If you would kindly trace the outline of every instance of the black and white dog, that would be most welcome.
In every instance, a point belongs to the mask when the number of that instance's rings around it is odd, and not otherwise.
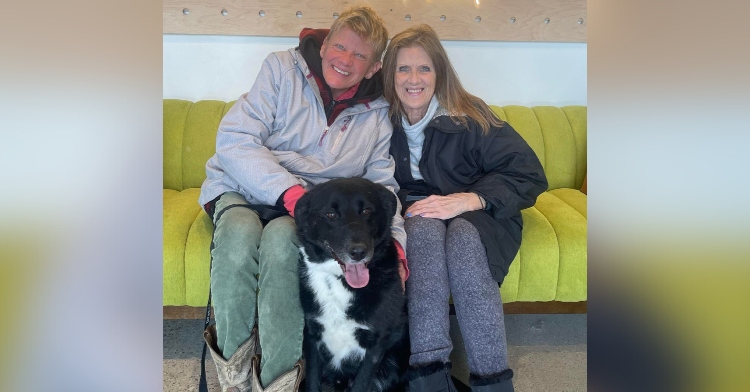
[[[304,195],[296,204],[295,213],[298,235],[301,242],[300,273],[300,295],[305,317],[304,350],[306,365],[306,392],[319,392],[323,385],[333,386],[337,390],[347,389],[353,392],[390,391],[402,391],[405,387],[405,371],[408,366],[409,347],[405,295],[402,290],[397,252],[391,234],[391,223],[397,207],[396,196],[385,187],[361,178],[333,179],[315,187]]]

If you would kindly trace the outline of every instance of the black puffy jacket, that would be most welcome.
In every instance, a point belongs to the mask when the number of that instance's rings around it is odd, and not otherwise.
[[[498,283],[502,282],[520,246],[523,223],[520,210],[533,206],[538,196],[547,189],[548,183],[539,159],[522,137],[507,122],[499,127],[492,127],[487,135],[482,135],[481,128],[475,121],[468,119],[468,128],[449,116],[436,116],[424,130],[425,137],[419,169],[424,180],[416,180],[411,176],[408,142],[400,120],[392,117],[393,131],[390,151],[396,162],[395,177],[401,188],[398,195],[405,211],[413,201],[407,201],[407,196],[447,195],[462,192],[473,192],[480,195],[492,205],[488,210],[470,211],[457,216],[469,221],[478,229],[482,242],[486,248],[491,274]]]

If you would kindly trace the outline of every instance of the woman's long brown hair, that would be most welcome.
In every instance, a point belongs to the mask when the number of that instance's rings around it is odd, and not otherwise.
[[[483,100],[467,92],[462,85],[435,31],[428,24],[420,24],[407,29],[394,36],[387,47],[382,69],[384,82],[384,97],[390,103],[389,115],[401,118],[406,114],[397,95],[394,79],[397,65],[396,61],[398,52],[401,48],[420,47],[425,50],[434,64],[436,75],[435,94],[440,105],[449,111],[452,117],[467,126],[467,117],[476,120],[485,135],[491,126],[502,126],[502,122]]]

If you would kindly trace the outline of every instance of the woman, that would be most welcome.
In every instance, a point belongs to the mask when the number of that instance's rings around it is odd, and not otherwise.
[[[418,25],[397,34],[388,46],[383,65],[384,95],[390,105],[390,115],[394,130],[390,152],[396,162],[395,176],[401,188],[399,197],[405,209],[410,275],[406,285],[407,289],[411,344],[409,391],[456,391],[450,377],[449,297],[452,295],[470,366],[470,385],[473,391],[492,392],[513,391],[512,372],[508,365],[502,304],[498,288],[520,246],[522,225],[520,210],[534,205],[537,196],[547,189],[547,181],[540,163],[534,152],[510,125],[500,120],[482,100],[468,93],[462,86],[434,30],[427,25]]]

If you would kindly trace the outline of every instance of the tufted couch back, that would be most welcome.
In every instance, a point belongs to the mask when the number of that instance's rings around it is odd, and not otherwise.
[[[542,163],[549,182],[549,190],[564,188],[580,189],[586,174],[587,155],[586,151],[587,129],[587,108],[583,106],[569,106],[563,107],[541,106],[532,107],[516,106],[508,106],[500,107],[492,105],[491,107],[499,117],[514,127],[533,149]]]
[[[523,210],[524,229],[521,247],[500,290],[504,302],[525,301],[584,301],[587,297],[587,220],[586,195],[579,191],[586,173],[586,106],[551,107],[491,106],[499,117],[512,125],[531,146],[544,166],[550,185],[549,191],[542,193],[533,207]],[[197,203],[200,188],[205,178],[205,164],[215,151],[215,139],[219,123],[234,102],[208,100],[193,102],[181,100],[163,99],[163,170],[164,202],[163,207],[164,243],[163,275],[164,305],[205,306],[209,289],[210,247],[213,229],[211,221]]]
[[[587,108],[583,106],[552,107],[548,106],[527,107],[521,106],[502,106],[490,106],[499,117],[512,125],[535,151],[545,169],[549,184],[549,189],[567,188],[580,189],[586,172]],[[199,188],[206,177],[205,162],[215,153],[215,138],[220,120],[234,103],[210,100],[194,102],[165,98],[163,106],[164,125],[163,146],[163,178],[164,188],[180,191],[190,188]]]
[[[164,189],[170,189],[181,191],[190,188],[200,188],[206,177],[205,165],[208,160],[215,152],[215,140],[219,123],[235,101],[228,102],[209,100],[194,102],[172,99],[163,99],[163,185]]]

